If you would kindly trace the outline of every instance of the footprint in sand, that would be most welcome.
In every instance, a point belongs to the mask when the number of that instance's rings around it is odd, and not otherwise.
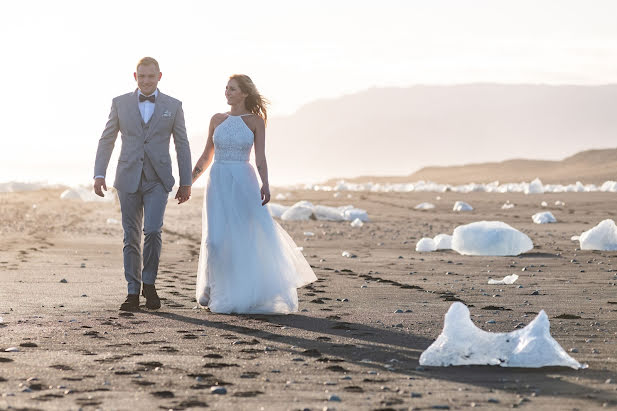
[[[341,366],[337,365],[334,365],[326,367],[327,370],[335,372],[348,372],[350,371]]]
[[[177,404],[177,409],[194,408],[207,408],[208,404],[202,401],[201,401],[194,399],[188,399],[190,400],[185,400]]]
[[[150,386],[155,385],[155,383],[150,381],[142,380],[132,380],[131,382],[134,384],[141,386]]]
[[[143,365],[141,366],[153,368],[161,367],[164,365],[160,362],[156,361],[144,361],[142,362],[137,362],[138,365]]]
[[[238,340],[233,342],[232,345],[256,345],[260,343],[260,341],[256,339],[253,339],[249,341],[242,340]]]
[[[130,375],[130,376],[134,375],[139,374],[139,372],[135,370],[120,370],[113,373],[116,375],[123,376]]]
[[[53,399],[64,398],[64,396],[60,394],[49,393],[41,396],[35,397],[34,396],[34,400],[39,401],[45,402],[53,400]]]
[[[160,344],[165,343],[168,341],[162,340],[153,340],[151,341],[146,341],[140,343],[142,344],[147,345]]]
[[[97,359],[93,360],[96,362],[103,363],[108,363],[117,362],[127,357],[128,356],[122,355],[114,355],[116,356],[109,357],[107,358]]]
[[[73,368],[67,365],[61,364],[54,364],[56,365],[51,365],[50,368],[66,371],[73,371]]]
[[[304,351],[300,354],[307,356],[312,357],[318,358],[316,357],[321,357],[321,352],[316,349],[308,349]]]
[[[89,397],[80,397],[82,398],[78,398],[74,401],[79,405],[85,407],[89,406],[90,407],[96,407],[102,404],[102,401],[97,400]]]
[[[221,368],[236,367],[240,367],[236,364],[224,363],[209,363],[202,366],[205,368],[214,368],[218,369]]]
[[[240,378],[249,379],[253,379],[260,375],[260,373],[259,372],[251,371],[247,371],[240,375]]]
[[[152,395],[158,398],[174,398],[175,396],[175,394],[173,392],[169,391],[154,391],[156,392],[151,392],[151,396]]]
[[[247,353],[251,354],[262,353],[265,351],[263,350],[252,348],[246,348],[239,351],[242,353]]]
[[[188,333],[190,334],[186,334],[181,338],[186,339],[198,339],[198,336]]]
[[[242,392],[237,392],[232,395],[235,397],[247,398],[250,397],[255,397],[258,395],[264,394],[264,392],[260,391],[244,391]]]

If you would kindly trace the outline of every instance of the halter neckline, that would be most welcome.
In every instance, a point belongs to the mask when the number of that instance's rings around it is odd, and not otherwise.
[[[239,115],[233,115],[225,113],[228,117],[241,117],[251,115],[254,113],[247,113]]]

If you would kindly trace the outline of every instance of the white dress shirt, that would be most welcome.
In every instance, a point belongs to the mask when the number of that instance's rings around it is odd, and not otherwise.
[[[138,98],[138,104],[139,110],[144,121],[146,124],[150,120],[154,111],[155,107],[155,103],[147,101],[140,102]],[[156,89],[154,93],[155,98],[155,102],[158,95],[158,89]],[[138,95],[145,95],[138,89]],[[106,178],[103,176],[96,176],[93,178]],[[148,97],[150,96],[145,96]]]
[[[142,117],[145,123],[148,123],[154,111],[155,105],[156,104],[149,101],[144,101],[142,102],[138,102],[139,109]],[[158,89],[156,89],[154,93],[153,93],[155,97],[155,102],[158,95]],[[141,95],[145,95],[139,89],[138,94]]]

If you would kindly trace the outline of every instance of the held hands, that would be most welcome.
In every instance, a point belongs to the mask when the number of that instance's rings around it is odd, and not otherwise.
[[[181,204],[189,200],[189,199],[191,195],[191,186],[180,186],[175,197],[178,201],[178,204]]]
[[[104,198],[104,194],[102,190],[108,191],[107,190],[106,183],[104,178],[95,178],[94,183],[94,192],[99,196]]]
[[[270,201],[270,193],[269,186],[267,185],[263,185],[260,190],[261,192],[262,206],[266,204]]]

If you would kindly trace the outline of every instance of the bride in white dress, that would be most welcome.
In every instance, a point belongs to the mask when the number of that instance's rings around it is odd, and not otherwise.
[[[227,84],[225,94],[231,108],[229,112],[216,114],[211,119],[206,146],[193,171],[193,184],[212,162],[204,195],[202,239],[197,277],[196,298],[200,305],[218,313],[233,313],[284,314],[298,311],[297,289],[316,280],[316,276],[292,239],[278,223],[274,221],[265,205],[270,198],[265,150],[266,101],[259,93],[251,79],[245,75],[232,75]],[[262,184],[260,188],[253,168],[249,162],[250,150],[255,146],[255,160]]]

